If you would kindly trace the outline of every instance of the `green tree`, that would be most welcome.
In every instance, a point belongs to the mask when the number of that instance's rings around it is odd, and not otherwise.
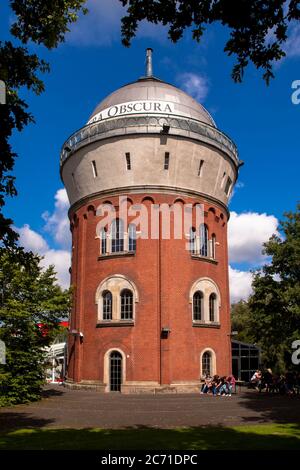
[[[251,61],[257,69],[263,69],[263,79],[268,83],[274,77],[272,63],[286,56],[283,48],[288,36],[288,28],[291,23],[300,20],[300,1],[294,0],[248,0],[229,1],[225,0],[204,0],[200,1],[190,0],[120,0],[123,6],[127,7],[127,14],[122,20],[122,36],[124,45],[129,46],[132,39],[136,34],[140,21],[147,20],[152,23],[167,25],[169,29],[168,34],[171,41],[176,42],[181,38],[186,30],[190,30],[194,39],[199,42],[207,26],[213,23],[220,23],[228,29],[230,36],[225,46],[224,50],[229,56],[234,55],[238,58],[232,72],[232,77],[236,81],[241,83],[245,69]]]
[[[40,265],[40,257],[29,253],[20,254],[1,247],[0,252],[0,339],[6,343],[6,365],[0,365],[0,405],[22,403],[39,399],[45,378],[45,354],[44,350],[53,340],[56,334],[60,332],[58,321],[68,316],[69,310],[70,296],[68,291],[64,291],[57,285],[53,266],[43,271]]]
[[[250,327],[251,311],[249,307],[248,302],[244,300],[240,300],[240,301],[236,303],[231,305],[231,321],[232,331],[237,332],[237,335],[232,338],[243,342],[249,343],[253,343],[254,339],[251,333]]]
[[[293,351],[291,347],[293,341],[300,338],[300,203],[295,213],[291,212],[285,214],[285,220],[281,222],[279,228],[280,236],[273,235],[268,242],[264,244],[264,253],[271,257],[271,262],[256,272],[253,282],[253,294],[249,300],[250,316],[249,329],[254,341],[261,346],[263,354],[262,358],[266,366],[269,366],[281,371],[292,367],[291,356]]]
[[[38,45],[43,45],[50,49],[56,48],[58,44],[64,41],[65,34],[69,31],[69,25],[77,20],[79,12],[87,13],[84,7],[86,0],[52,0],[48,2],[44,0],[10,0],[11,9],[15,19],[10,28],[12,41],[0,41],[0,79],[6,83],[7,95],[7,105],[0,105],[0,238],[3,246],[15,246],[18,236],[11,226],[12,220],[3,215],[3,208],[6,196],[15,196],[17,192],[15,185],[15,179],[12,172],[17,155],[13,150],[10,143],[10,138],[14,130],[21,131],[28,124],[34,122],[34,117],[30,112],[27,104],[20,96],[20,92],[24,87],[38,95],[44,91],[44,84],[39,75],[49,71],[49,65],[36,54],[30,54],[27,43],[32,42]]]

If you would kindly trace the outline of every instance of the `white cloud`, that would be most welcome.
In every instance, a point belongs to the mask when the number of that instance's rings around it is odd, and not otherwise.
[[[70,276],[69,269],[71,265],[71,255],[69,251],[65,250],[59,250],[49,249],[43,254],[44,258],[41,262],[41,266],[46,267],[51,266],[49,265],[54,265],[57,276],[58,284],[63,288],[68,288],[70,284]]]
[[[46,222],[44,229],[51,234],[54,239],[61,247],[68,248],[70,247],[71,240],[68,215],[69,203],[68,197],[65,189],[61,189],[56,192],[55,197],[55,211],[51,214],[45,212],[42,216]]]
[[[57,249],[51,248],[41,234],[31,229],[28,224],[16,229],[20,235],[19,242],[27,251],[31,251],[43,257],[41,264],[42,268],[53,264],[57,275],[58,283],[64,288],[68,288],[70,284],[70,278],[69,269],[71,264],[69,223],[67,214],[67,210],[69,206],[67,195],[65,189],[59,189],[55,195],[55,208],[53,214],[45,213],[41,216],[46,220],[46,224],[44,228],[51,236],[60,247]]]
[[[185,72],[177,76],[177,80],[182,89],[186,91],[189,95],[193,96],[196,100],[201,102],[204,101],[208,93],[209,87],[207,78],[203,76],[189,72]]]
[[[230,293],[230,297],[231,303],[235,303],[242,299],[246,301],[252,291],[251,285],[252,281],[252,274],[248,271],[242,271],[233,268],[229,265],[229,273]]]
[[[243,263],[249,263],[252,265],[262,264],[266,258],[262,254],[262,244],[267,241],[275,233],[277,233],[278,220],[275,216],[271,215],[255,213],[250,212],[238,214],[235,212],[231,212],[228,228],[228,234],[229,256],[230,262]]]
[[[47,251],[48,247],[47,243],[41,235],[36,232],[32,230],[28,224],[25,224],[22,228],[16,229],[20,236],[19,241],[20,245],[27,249],[26,250],[35,252],[36,253],[43,253]]]

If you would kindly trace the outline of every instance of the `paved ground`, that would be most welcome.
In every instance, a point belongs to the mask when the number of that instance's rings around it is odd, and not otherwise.
[[[245,391],[231,397],[215,397],[203,395],[183,395],[179,394],[165,395],[137,395],[101,394],[97,392],[80,390],[71,390],[61,387],[53,386],[45,389],[43,400],[32,404],[0,409],[0,430],[6,430],[24,427],[89,428],[89,427],[118,428],[137,426],[163,427],[219,425],[224,426],[273,422],[283,423],[287,422],[300,423],[300,397],[293,397],[269,396],[264,393],[260,395],[255,391]]]

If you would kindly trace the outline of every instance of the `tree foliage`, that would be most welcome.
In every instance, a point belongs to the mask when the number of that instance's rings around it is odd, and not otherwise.
[[[250,325],[251,312],[247,301],[241,300],[231,306],[231,323],[232,331],[238,333],[233,339],[251,344],[255,341],[251,334]]]
[[[233,307],[232,311],[233,327],[239,331],[240,338],[257,343],[262,349],[262,359],[265,365],[279,371],[283,371],[292,367],[291,356],[293,352],[292,347],[292,341],[300,339],[300,203],[295,213],[291,212],[285,214],[285,220],[281,222],[279,228],[280,236],[274,235],[264,245],[264,253],[271,258],[271,262],[255,273],[253,284],[253,293],[250,297],[248,302],[241,302]]]
[[[6,365],[0,365],[0,405],[22,403],[38,399],[44,382],[44,375],[45,355],[44,348],[50,344],[54,337],[60,330],[58,323],[60,319],[68,316],[69,310],[70,296],[68,291],[64,291],[57,285],[53,266],[43,271],[39,264],[41,258],[31,253],[23,253],[22,257],[18,252],[2,248],[0,252],[0,339],[6,344]]]
[[[288,28],[291,22],[300,20],[300,1],[294,0],[287,2],[283,0],[241,0],[237,1],[215,0],[120,0],[123,6],[127,7],[127,14],[122,20],[122,36],[124,45],[129,46],[137,31],[139,23],[144,20],[156,24],[160,23],[169,27],[168,34],[171,41],[176,42],[181,38],[186,30],[191,30],[193,39],[200,41],[207,26],[213,23],[219,23],[228,28],[230,36],[223,50],[230,56],[234,54],[237,58],[237,62],[233,68],[232,75],[233,79],[238,82],[242,81],[245,69],[251,61],[257,69],[263,69],[263,79],[268,83],[274,76],[271,62],[279,60],[285,55],[283,47],[288,35]]]
[[[269,241],[264,244],[264,253],[272,258],[272,262],[264,266],[262,270],[256,273],[253,283],[254,291],[248,302],[251,310],[251,328],[254,338],[262,345],[265,360],[271,366],[282,369],[291,367],[292,342],[300,337],[300,203],[295,213],[290,212],[285,214],[286,219],[280,224],[281,237],[273,235]]]
[[[87,13],[84,7],[86,0],[53,0],[49,2],[42,0],[11,0],[10,4],[15,19],[10,28],[10,32],[12,36],[12,41],[0,41],[0,79],[5,82],[7,91],[7,105],[0,105],[0,238],[3,246],[14,246],[18,237],[11,226],[12,220],[3,216],[3,208],[6,196],[15,196],[17,192],[15,185],[15,179],[12,173],[17,154],[13,150],[10,143],[10,138],[14,130],[20,131],[27,125],[35,120],[30,112],[27,104],[20,96],[20,92],[24,87],[38,95],[44,91],[44,85],[39,75],[49,71],[49,65],[35,54],[29,52],[28,43],[32,42],[39,45],[43,45],[50,49],[57,47],[60,42],[64,41],[65,34],[69,29],[69,25],[77,20],[79,12]]]

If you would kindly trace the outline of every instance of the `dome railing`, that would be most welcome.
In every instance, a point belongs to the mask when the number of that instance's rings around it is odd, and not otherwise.
[[[79,149],[87,145],[97,141],[116,136],[137,134],[163,134],[163,126],[168,126],[168,135],[172,136],[177,135],[186,137],[200,141],[214,146],[226,153],[235,164],[239,166],[239,161],[237,148],[233,141],[223,132],[208,124],[194,118],[186,117],[181,115],[151,114],[143,115],[135,114],[114,117],[88,124],[74,133],[67,139],[62,147],[60,161],[61,168],[68,158]],[[127,128],[136,128],[135,132],[131,129],[128,133]]]

